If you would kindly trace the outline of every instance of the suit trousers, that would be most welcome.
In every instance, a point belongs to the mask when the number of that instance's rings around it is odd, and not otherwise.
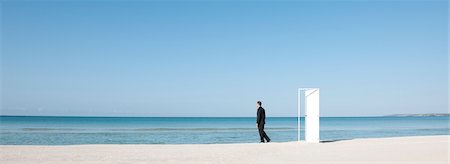
[[[264,124],[258,124],[258,128],[260,137],[260,141],[263,142],[264,142],[264,139],[266,139],[266,141],[270,141],[270,139],[267,135],[264,130]]]

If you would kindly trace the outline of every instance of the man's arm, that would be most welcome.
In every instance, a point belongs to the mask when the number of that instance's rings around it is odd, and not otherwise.
[[[259,124],[261,119],[261,111],[258,107],[256,122],[256,124]]]

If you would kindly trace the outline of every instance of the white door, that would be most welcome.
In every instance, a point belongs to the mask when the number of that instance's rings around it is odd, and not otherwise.
[[[319,106],[319,89],[311,89],[305,91],[305,138],[306,142],[318,142],[320,141],[319,130],[320,125]]]

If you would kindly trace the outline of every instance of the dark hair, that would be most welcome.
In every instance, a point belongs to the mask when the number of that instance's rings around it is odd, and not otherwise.
[[[262,104],[262,102],[261,101],[257,101],[257,103],[260,107]]]

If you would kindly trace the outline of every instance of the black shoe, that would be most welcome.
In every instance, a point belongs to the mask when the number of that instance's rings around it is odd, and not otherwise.
[[[267,143],[272,141],[270,140],[270,138],[268,141],[267,139]]]
[[[264,141],[260,141],[260,143],[266,143]]]

